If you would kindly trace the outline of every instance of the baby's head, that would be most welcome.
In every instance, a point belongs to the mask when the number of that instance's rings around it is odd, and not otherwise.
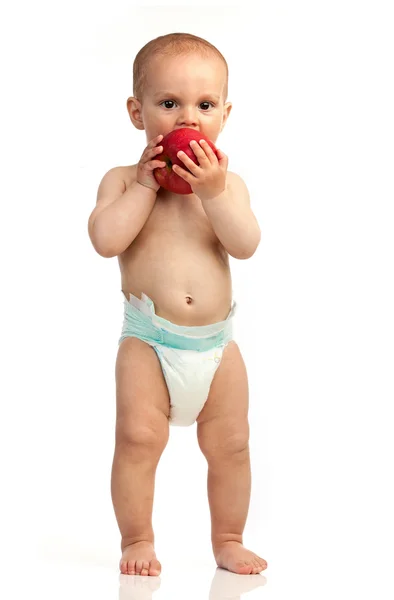
[[[226,60],[216,47],[200,37],[185,33],[172,33],[157,38],[147,43],[136,55],[133,66],[133,96],[127,99],[127,108],[132,122],[137,129],[145,130],[148,142],[160,134],[165,135],[176,128],[187,127],[200,131],[215,142],[230,113],[232,105],[227,101],[228,87],[228,68]]]

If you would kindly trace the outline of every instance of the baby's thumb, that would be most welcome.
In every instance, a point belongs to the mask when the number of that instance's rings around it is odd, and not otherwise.
[[[217,149],[217,156],[219,163],[220,166],[227,168],[228,162],[228,157],[219,149]]]

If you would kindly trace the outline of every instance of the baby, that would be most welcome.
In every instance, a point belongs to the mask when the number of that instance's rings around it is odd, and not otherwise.
[[[172,130],[186,127],[202,133],[215,143],[229,116],[232,106],[227,100],[228,66],[222,54],[206,40],[190,34],[174,33],[153,39],[138,52],[133,65],[133,96],[127,99],[127,109],[133,125],[146,133],[147,146],[137,164],[109,169],[99,184],[96,206],[89,217],[89,235],[94,248],[103,257],[118,257],[124,305],[124,320],[116,362],[116,439],[110,491],[121,536],[120,572],[124,574],[158,576],[162,569],[155,553],[152,514],[156,468],[169,438],[169,425],[187,426],[197,422],[198,444],[208,463],[208,496],[211,515],[211,538],[213,553],[218,566],[238,574],[257,574],[267,567],[266,561],[243,546],[243,536],[250,500],[251,483],[248,412],[248,382],[246,369],[239,347],[232,338],[232,320],[235,310],[228,254],[237,259],[247,259],[253,255],[260,241],[261,231],[251,208],[247,187],[241,177],[227,170],[228,158],[220,149],[216,155],[205,142],[190,143],[199,164],[179,153],[183,166],[176,168],[176,174],[190,184],[193,194],[176,195],[159,186],[153,174],[155,168],[166,165],[156,157],[163,151],[159,141]]]

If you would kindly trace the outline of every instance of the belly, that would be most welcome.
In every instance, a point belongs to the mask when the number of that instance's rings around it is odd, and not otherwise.
[[[129,299],[129,292],[141,299],[142,291],[153,301],[157,315],[179,325],[188,326],[206,325],[224,320],[230,311],[232,298],[232,284],[228,258],[228,254],[217,244],[200,244],[194,240],[174,240],[156,237],[151,243],[138,244],[137,239],[127,251],[118,257],[121,273],[122,290]]]

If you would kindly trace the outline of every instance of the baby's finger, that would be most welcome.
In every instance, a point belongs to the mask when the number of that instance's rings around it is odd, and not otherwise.
[[[194,153],[200,162],[200,160],[205,160],[208,158],[207,157],[204,151],[205,149],[205,145],[203,149],[199,144],[198,144],[196,140],[191,140],[190,145]]]
[[[161,153],[163,149],[162,146],[154,146],[156,147],[150,149],[146,149],[142,156],[141,161],[146,163],[147,162],[152,159],[152,157]]]
[[[147,147],[147,149],[149,149],[155,147],[163,137],[164,136],[160,134],[160,135],[155,138],[152,140],[150,142]]]
[[[216,155],[212,149],[209,145],[205,140],[201,140],[200,143],[207,156],[211,163],[213,163],[217,162],[217,158]],[[193,146],[193,151],[195,150]]]
[[[161,146],[155,146],[154,148],[150,149],[147,153],[148,156],[153,156],[159,154],[163,151],[163,147]]]
[[[217,149],[217,157],[220,166],[224,166],[226,169],[228,165],[228,156],[223,152],[219,149]]]
[[[152,160],[147,163],[146,162],[146,166],[149,166],[150,169],[161,168],[166,166],[166,163],[162,161],[156,160]]]
[[[177,156],[185,165],[189,170],[189,171],[195,175],[199,174],[201,171],[201,167],[188,157],[185,152],[181,151],[177,152]]]

